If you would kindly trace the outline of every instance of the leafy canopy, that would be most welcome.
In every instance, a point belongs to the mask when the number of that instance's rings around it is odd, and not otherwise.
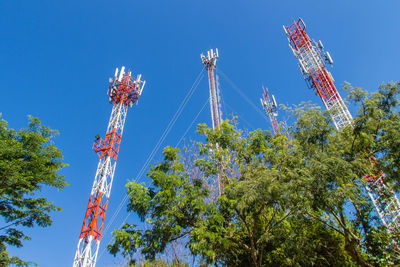
[[[36,118],[29,116],[30,122],[28,128],[19,130],[9,129],[6,120],[0,120],[0,214],[2,217],[3,224],[0,228],[0,266],[7,266],[12,263],[20,266],[24,266],[30,264],[14,256],[10,258],[7,252],[7,245],[19,247],[23,246],[23,240],[29,240],[29,237],[23,233],[23,227],[34,227],[35,225],[43,227],[49,226],[52,223],[50,215],[51,211],[58,211],[61,209],[39,194],[44,185],[60,189],[64,188],[67,184],[63,177],[57,173],[65,165],[62,161],[63,157],[60,150],[54,144],[52,139],[58,132],[45,126]]]

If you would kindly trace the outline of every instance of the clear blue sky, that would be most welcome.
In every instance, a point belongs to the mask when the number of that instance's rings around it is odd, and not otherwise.
[[[400,44],[399,16],[400,1],[299,1],[211,0],[193,1],[187,0],[149,1],[141,0],[53,1],[26,1],[4,0],[0,2],[0,29],[2,40],[0,44],[1,112],[12,128],[26,127],[28,114],[39,117],[44,124],[59,130],[61,134],[54,140],[61,149],[69,166],[62,171],[70,186],[60,192],[46,189],[42,192],[64,210],[54,214],[54,225],[49,228],[37,228],[27,231],[33,237],[20,249],[11,249],[11,252],[46,267],[71,266],[98,160],[91,148],[95,134],[104,135],[111,109],[106,93],[108,81],[115,68],[124,65],[135,73],[142,73],[147,83],[138,105],[129,109],[106,220],[106,225],[125,194],[125,182],[135,178],[202,67],[199,54],[211,48],[219,47],[220,58],[216,65],[258,106],[262,83],[274,93],[279,103],[294,104],[309,100],[321,104],[320,100],[305,84],[288,45],[282,27],[300,16],[305,20],[310,36],[315,39],[321,39],[336,63],[331,71],[339,89],[345,80],[373,91],[383,82],[399,80]],[[225,79],[220,80],[226,106],[222,108],[230,115],[234,111],[241,116],[240,127],[270,129],[270,124],[248,103],[240,96]],[[186,108],[163,144],[175,145],[209,96],[207,82],[204,78]],[[110,230],[118,227],[126,216],[125,207],[103,238],[100,253],[111,237]],[[99,257],[97,266],[114,266],[121,263],[121,258],[115,258],[105,253]],[[208,106],[196,121],[210,123],[210,112]],[[195,137],[194,126],[186,137]],[[137,223],[135,216],[131,216],[128,222]],[[153,161],[161,160],[160,150]],[[286,116],[281,111],[280,120]]]

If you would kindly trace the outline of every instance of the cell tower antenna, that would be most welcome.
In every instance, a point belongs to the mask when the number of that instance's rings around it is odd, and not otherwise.
[[[217,98],[215,75],[214,71],[216,68],[216,62],[219,57],[218,49],[216,47],[215,54],[212,48],[207,52],[207,56],[200,54],[202,62],[208,73],[209,88],[210,96],[210,106],[212,121],[212,125],[214,130],[220,128],[221,118],[220,108],[219,103],[219,91]],[[222,193],[222,187],[223,187],[221,179],[221,174],[223,171],[223,167],[220,161],[220,171],[217,177],[218,194],[221,195]],[[216,149],[219,149],[218,144],[216,144]]]
[[[329,53],[325,52],[321,41],[318,42],[312,41],[306,32],[306,27],[301,17],[298,21],[294,21],[291,25],[283,27],[288,39],[290,47],[295,57],[298,59],[299,67],[309,87],[314,90],[321,98],[325,106],[328,110],[337,129],[340,129],[348,125],[352,125],[353,118],[335,86],[331,73],[327,71],[326,64],[332,65],[333,61]],[[367,175],[363,178],[367,181],[366,189],[377,212],[382,222],[392,236],[400,231],[400,203],[394,191],[389,188],[385,183],[385,175],[382,171],[377,175],[373,176]],[[376,161],[376,158],[370,158],[372,163]],[[396,245],[399,243],[393,240]]]
[[[208,73],[209,86],[210,96],[210,105],[213,129],[219,129],[221,120],[220,112],[217,95],[216,90],[215,75],[214,71],[216,67],[216,62],[219,57],[218,49],[215,49],[215,54],[212,48],[211,50],[207,51],[207,57],[203,54],[200,55],[201,57],[202,62]]]
[[[272,94],[270,99],[268,89],[264,89],[264,86],[262,86],[263,91],[262,96],[260,99],[262,105],[264,110],[269,116],[273,129],[274,135],[279,135],[280,133],[277,120],[278,110],[277,104],[274,96]]]
[[[137,102],[143,90],[145,82],[141,80],[141,74],[134,78],[132,77],[131,72],[125,73],[125,67],[122,67],[120,71],[116,69],[114,77],[110,79],[110,85],[108,90],[109,100],[113,105],[111,114],[106,134],[104,139],[97,135],[92,149],[99,155],[99,161],[84,219],[73,263],[73,267],[93,267],[95,266],[104,224],[105,217],[113,180],[123,130],[128,108]]]

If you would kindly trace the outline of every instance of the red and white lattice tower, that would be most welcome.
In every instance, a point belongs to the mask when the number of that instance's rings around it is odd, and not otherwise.
[[[340,129],[348,125],[352,125],[352,117],[334,84],[333,78],[331,74],[326,68],[326,64],[333,64],[332,58],[328,52],[325,52],[321,41],[318,42],[312,41],[306,32],[306,26],[301,18],[288,26],[283,26],[289,41],[289,45],[295,57],[298,59],[299,67],[310,89],[314,89],[321,98],[325,106],[329,111],[336,128]],[[400,203],[394,191],[385,185],[385,174],[381,171],[378,175],[372,176],[367,175],[363,178],[367,181],[366,189],[381,220],[391,234],[398,234],[400,231]],[[372,157],[371,162],[376,161]]]
[[[220,112],[217,95],[214,71],[216,67],[216,62],[219,56],[218,53],[218,49],[216,49],[215,54],[212,49],[208,51],[207,52],[207,56],[201,54],[201,58],[202,62],[208,73],[209,86],[210,94],[210,105],[212,120],[213,129],[215,129],[219,128],[219,127],[221,120]]]
[[[131,74],[131,72],[125,73],[125,67],[122,67],[120,71],[116,69],[114,77],[110,79],[110,84],[108,92],[110,102],[113,106],[106,134],[104,139],[97,136],[92,149],[99,155],[99,161],[94,181],[85,215],[73,264],[74,267],[78,267],[95,266],[103,228],[115,170],[122,135],[128,107],[131,107],[139,98],[143,90],[145,82],[141,80],[141,74],[134,79]]]
[[[277,117],[278,113],[277,109],[277,104],[274,95],[270,95],[272,96],[270,99],[268,92],[268,88],[265,90],[263,86],[262,88],[263,88],[262,98],[260,98],[260,100],[264,110],[269,116],[272,126],[274,134],[275,135],[281,134],[278,126]]]

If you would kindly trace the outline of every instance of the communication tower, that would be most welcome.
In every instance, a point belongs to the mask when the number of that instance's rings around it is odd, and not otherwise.
[[[201,58],[202,62],[208,73],[209,86],[210,96],[210,105],[212,120],[213,129],[219,129],[219,127],[221,120],[220,112],[217,95],[216,91],[215,76],[214,71],[216,67],[216,62],[219,56],[217,48],[214,54],[213,49],[209,49],[211,50],[207,51],[207,57],[203,54],[201,54]]]
[[[210,106],[212,121],[212,125],[214,130],[220,128],[221,119],[221,115],[219,101],[219,85],[218,88],[218,98],[217,95],[216,84],[215,79],[215,75],[214,71],[216,67],[216,62],[219,57],[218,49],[215,49],[215,54],[212,48],[207,53],[207,57],[203,54],[200,55],[203,64],[207,71],[208,75],[209,86],[210,98]],[[222,187],[223,187],[221,179],[221,174],[223,171],[223,167],[221,162],[219,162],[220,167],[220,171],[217,177],[218,194],[221,195],[222,193]],[[219,148],[217,143],[216,148],[217,149]],[[210,191],[214,191],[212,187]],[[214,184],[214,181],[211,182]]]
[[[276,135],[280,134],[280,132],[277,121],[278,109],[276,101],[274,95],[271,95],[271,98],[269,97],[268,88],[265,90],[263,85],[262,88],[263,89],[262,98],[260,100],[264,110],[269,116],[273,129],[274,135]]]
[[[352,117],[334,84],[333,78],[331,74],[326,68],[326,64],[332,65],[333,61],[329,53],[325,52],[321,41],[318,42],[312,41],[306,32],[306,26],[301,17],[298,21],[294,21],[291,25],[283,27],[288,39],[290,47],[294,55],[298,60],[298,65],[309,88],[314,89],[321,98],[325,106],[328,110],[337,129],[340,129],[348,125],[352,125]],[[400,203],[394,191],[389,188],[385,183],[385,174],[381,172],[376,176],[367,175],[363,178],[367,181],[366,189],[379,216],[382,222],[387,228],[390,234],[400,233]],[[370,158],[371,162],[377,161],[374,158]]]
[[[108,92],[109,98],[109,102],[113,104],[112,110],[106,134],[104,139],[97,135],[92,149],[99,155],[99,161],[85,215],[73,264],[74,267],[93,267],[95,266],[104,224],[105,217],[113,180],[123,130],[128,108],[137,102],[143,90],[145,81],[141,81],[141,74],[134,79],[131,74],[131,72],[125,73],[125,67],[122,67],[120,71],[116,69],[114,77],[110,79],[110,84]]]

